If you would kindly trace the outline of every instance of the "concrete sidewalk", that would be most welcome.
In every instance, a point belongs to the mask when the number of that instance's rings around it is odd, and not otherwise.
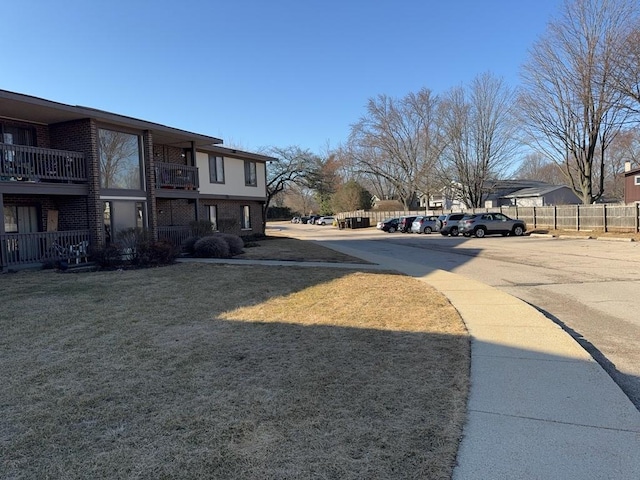
[[[472,338],[471,361],[471,385],[467,419],[454,473],[454,480],[545,479],[581,480],[590,479],[640,479],[640,413],[618,386],[572,337],[530,305],[493,287],[438,269],[426,273],[423,266],[324,242],[323,245],[420,279],[444,294],[461,315]]]
[[[217,263],[238,263],[396,270],[425,282],[444,294],[461,315],[472,337],[471,360],[471,385],[467,419],[454,473],[454,480],[545,479],[581,480],[590,479],[640,479],[640,413],[604,370],[562,329],[531,306],[497,289],[452,273],[433,268],[426,273],[423,266],[325,242],[321,244],[374,263],[375,265],[296,262],[213,260]]]

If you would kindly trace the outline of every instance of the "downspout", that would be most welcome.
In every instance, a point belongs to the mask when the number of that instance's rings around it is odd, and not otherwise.
[[[199,187],[200,189],[199,182],[199,177],[197,180],[198,182],[197,187],[198,197],[194,200],[195,215],[195,219],[197,222],[200,218],[200,214]],[[197,167],[196,154],[196,150],[195,141],[190,141],[191,147],[191,159],[193,167]],[[198,172],[195,173],[199,176]]]

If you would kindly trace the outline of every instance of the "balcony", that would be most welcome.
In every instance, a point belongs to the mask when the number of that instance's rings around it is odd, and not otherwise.
[[[196,167],[178,164],[157,162],[155,165],[156,181],[156,188],[191,190],[197,190],[199,187],[198,168]]]
[[[31,233],[10,233],[0,234],[0,269],[7,267],[26,266],[38,264],[51,263],[62,260],[66,261],[70,264],[78,264],[87,262],[89,246],[89,231],[84,229],[79,231],[41,232]]]
[[[88,182],[87,167],[84,154],[76,152],[0,143],[0,182],[12,181],[84,183]]]

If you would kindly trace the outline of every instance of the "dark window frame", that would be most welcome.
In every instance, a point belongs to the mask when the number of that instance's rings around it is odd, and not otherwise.
[[[244,160],[244,166],[245,186],[252,186],[257,187],[257,167],[256,162],[252,161]]]
[[[224,157],[210,154],[208,155],[209,167],[209,179],[210,183],[215,184],[225,184],[225,176]],[[220,164],[221,168],[218,170],[218,159],[220,159]]]
[[[241,229],[244,230],[250,230],[252,229],[251,224],[251,212],[250,205],[242,205],[241,208]]]

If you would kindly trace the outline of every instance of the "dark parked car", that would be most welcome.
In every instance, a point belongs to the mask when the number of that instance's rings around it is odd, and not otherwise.
[[[377,223],[377,229],[381,230],[385,232],[391,233],[395,232],[398,228],[399,218],[389,218],[384,220]]]
[[[411,232],[412,225],[413,221],[418,217],[415,216],[402,216],[404,217],[400,217],[397,230],[403,233],[407,233]]]
[[[458,226],[459,232],[466,236],[474,235],[479,238],[489,234],[501,234],[504,236],[511,234],[515,236],[520,236],[524,234],[526,230],[526,223],[521,220],[511,218],[501,213],[490,213],[470,214],[466,215],[459,221]]]
[[[308,217],[307,224],[315,224],[317,219],[321,218],[320,217],[319,215],[312,215]]]
[[[449,235],[453,236],[457,236],[459,232],[458,227],[458,222],[464,217],[464,213],[453,213],[445,215],[441,215],[438,219],[439,230],[441,234],[445,236]]]
[[[429,234],[437,230],[437,224],[438,216],[417,216],[413,222],[410,230],[414,233],[424,233]]]

